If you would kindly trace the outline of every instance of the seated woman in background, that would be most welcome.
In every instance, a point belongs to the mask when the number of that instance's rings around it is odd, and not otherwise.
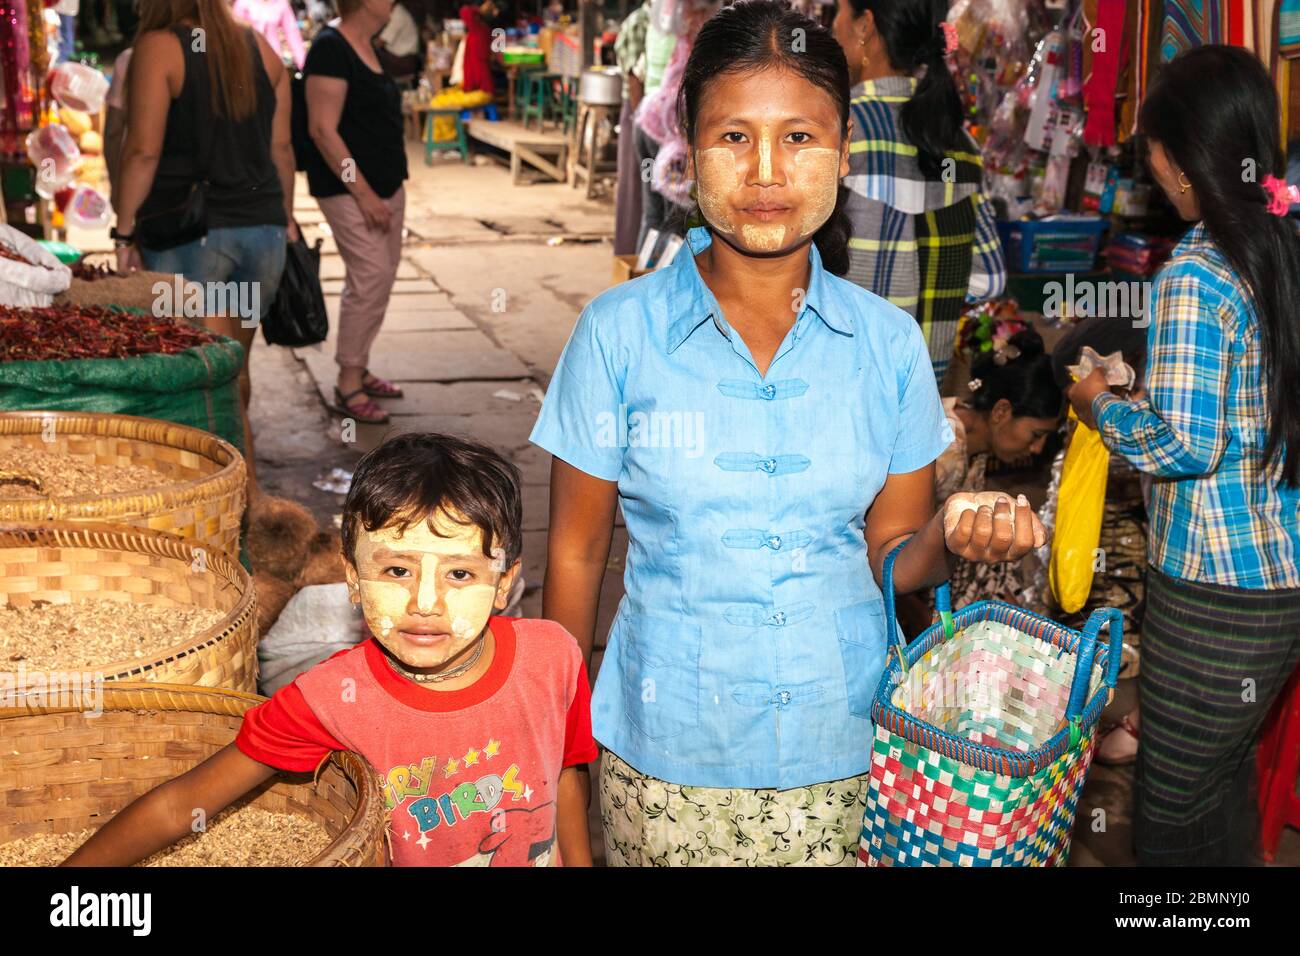
[[[1063,410],[1063,394],[1053,375],[1051,360],[1038,333],[1028,328],[1014,335],[1005,346],[975,358],[966,398],[943,398],[944,411],[956,437],[936,461],[936,500],[942,501],[955,492],[980,492],[986,490],[985,471],[990,455],[1008,464],[1042,452],[1048,437],[1059,429]],[[981,600],[996,600],[1023,605],[1022,594],[1027,582],[1020,563],[985,565],[958,560],[950,583],[954,608]]]

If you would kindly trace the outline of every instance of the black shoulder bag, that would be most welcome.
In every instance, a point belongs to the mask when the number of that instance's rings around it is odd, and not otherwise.
[[[214,144],[212,135],[213,117],[207,122],[203,122],[201,110],[195,110],[195,116],[200,149],[198,176],[183,199],[176,205],[144,216],[137,216],[136,233],[140,246],[153,250],[163,250],[186,244],[205,237],[208,232],[207,197],[210,184],[208,180]],[[196,98],[207,97],[210,104],[210,77],[206,69],[202,73],[203,80],[196,82]]]

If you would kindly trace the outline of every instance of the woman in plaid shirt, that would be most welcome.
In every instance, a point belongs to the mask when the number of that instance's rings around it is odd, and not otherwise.
[[[1300,279],[1300,238],[1288,220],[1276,92],[1260,62],[1243,48],[1205,46],[1187,52],[1163,69],[1141,109],[1140,127],[1148,143],[1150,171],[1183,219],[1195,223],[1155,281],[1148,334],[1147,397],[1128,402],[1111,394],[1099,372],[1074,385],[1069,397],[1081,421],[1098,426],[1106,445],[1154,478],[1148,498],[1150,564],[1140,680],[1142,718],[1136,842],[1141,864],[1197,865],[1253,862],[1257,828],[1251,791],[1254,741],[1271,704],[1300,659],[1300,428],[1300,334],[1296,311]]]
[[[846,210],[852,223],[849,279],[909,312],[921,324],[937,381],[941,382],[952,357],[960,312],[967,302],[1001,295],[1007,278],[992,207],[981,193],[983,169],[979,149],[962,128],[962,106],[946,61],[956,47],[956,31],[945,22],[948,0],[842,0],[833,27],[849,63],[853,86],[850,173],[843,181],[849,192]]]

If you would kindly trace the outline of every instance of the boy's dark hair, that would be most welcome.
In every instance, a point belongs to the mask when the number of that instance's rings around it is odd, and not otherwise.
[[[371,532],[395,522],[403,532],[408,525],[440,511],[456,511],[483,532],[483,554],[490,557],[498,547],[504,556],[503,570],[510,568],[522,552],[522,503],[518,468],[490,448],[470,441],[433,432],[397,435],[364,456],[358,464],[343,509],[341,533],[344,556],[353,562],[359,529]]]

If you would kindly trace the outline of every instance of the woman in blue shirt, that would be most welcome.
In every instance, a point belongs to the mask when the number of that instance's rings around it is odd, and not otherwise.
[[[1241,48],[1212,45],[1191,50],[1164,67],[1140,109],[1139,128],[1148,141],[1151,173],[1183,219],[1194,223],[1154,282],[1148,335],[1146,397],[1133,403],[1111,395],[1100,372],[1076,384],[1068,395],[1082,422],[1097,425],[1105,445],[1154,478],[1149,494],[1149,564],[1140,677],[1141,731],[1135,840],[1139,865],[1231,865],[1255,861],[1254,743],[1270,706],[1300,659],[1300,389],[1300,334],[1295,316],[1300,277],[1300,238],[1287,220],[1277,93],[1257,57]]]
[[[908,314],[836,275],[848,267],[841,178],[848,159],[849,83],[844,56],[829,31],[772,0],[742,0],[705,23],[684,73],[681,111],[705,228],[694,229],[672,266],[605,292],[584,309],[561,358],[531,440],[554,455],[544,613],[568,627],[589,654],[617,502],[622,505],[629,537],[625,595],[610,634],[593,699],[594,733],[605,747],[602,782],[607,861],[612,864],[774,863],[853,864],[860,830],[872,739],[870,707],[890,643],[877,579],[885,554],[910,538],[895,564],[899,591],[918,589],[945,580],[954,554],[974,560],[1016,560],[1044,538],[1028,506],[968,512],[947,539],[933,500],[934,460],[954,438],[943,414],[922,333]]]

